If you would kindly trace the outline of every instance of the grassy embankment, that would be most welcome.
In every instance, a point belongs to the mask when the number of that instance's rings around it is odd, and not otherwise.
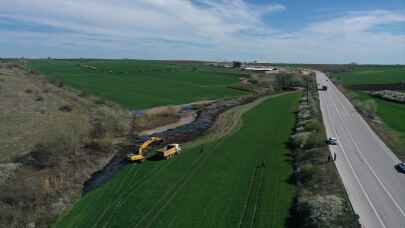
[[[369,121],[374,128],[391,148],[402,158],[405,158],[405,123],[403,119],[405,115],[405,105],[381,99],[370,95],[360,91],[352,91],[348,90],[346,94],[350,97],[354,104],[359,104],[372,101],[370,102],[374,105],[372,112],[374,112],[383,123],[379,125]],[[344,85],[372,84],[376,84],[399,83],[405,81],[405,68],[397,66],[395,67],[382,67],[374,69],[373,68],[360,70],[355,70],[351,72],[340,73],[332,76]]]
[[[38,71],[47,76],[50,80],[63,82],[64,84],[96,96],[113,101],[128,108],[135,109],[141,109],[156,106],[187,103],[199,100],[212,99],[231,96],[238,96],[244,93],[226,87],[239,81],[240,74],[231,69],[228,70],[224,69],[211,67],[196,63],[190,64],[180,64],[158,61],[124,60],[43,60],[31,60],[27,66],[28,69]]]
[[[354,99],[358,99],[362,102],[366,102],[372,100],[376,103],[375,104],[376,109],[375,112],[379,119],[383,121],[384,125],[383,125],[380,133],[394,151],[396,153],[402,158],[405,158],[405,123],[404,119],[405,115],[405,104],[396,103],[372,96],[363,92],[350,92],[350,96]]]
[[[61,217],[56,227],[217,227],[231,227],[256,225],[254,227],[284,227],[295,193],[295,186],[288,182],[293,170],[286,146],[287,141],[295,122],[294,117],[300,94],[296,93],[268,99],[242,116],[242,125],[235,133],[219,140],[199,146],[188,148],[180,155],[170,161],[147,161],[141,165],[130,165],[124,168],[120,173],[104,186],[88,194],[78,201],[70,212]]]

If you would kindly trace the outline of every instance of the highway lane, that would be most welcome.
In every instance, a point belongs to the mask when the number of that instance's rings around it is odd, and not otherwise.
[[[336,153],[337,156],[336,165],[355,211],[360,217],[360,221],[364,228],[405,228],[405,174],[398,173],[393,166],[398,163],[398,159],[376,134],[372,130],[347,99],[322,72],[316,71],[317,81],[321,85],[329,86],[327,91],[319,91],[322,114],[328,137],[336,137],[338,140],[338,145],[334,146],[330,146],[331,154]]]

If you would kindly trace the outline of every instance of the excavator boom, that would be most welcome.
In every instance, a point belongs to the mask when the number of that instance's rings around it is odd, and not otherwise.
[[[143,154],[145,149],[149,147],[152,143],[162,141],[162,139],[158,137],[151,137],[139,146],[138,152],[136,154],[134,153],[128,155],[128,160],[131,161],[141,161],[141,162],[145,160],[145,158]]]

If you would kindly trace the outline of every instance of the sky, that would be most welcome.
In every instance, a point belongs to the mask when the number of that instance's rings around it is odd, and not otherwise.
[[[356,62],[362,64],[405,64],[405,0],[280,0],[276,1],[260,0],[11,0],[3,0],[0,4],[0,57],[57,58],[113,58],[207,60],[214,61],[251,60],[292,63],[347,63]]]

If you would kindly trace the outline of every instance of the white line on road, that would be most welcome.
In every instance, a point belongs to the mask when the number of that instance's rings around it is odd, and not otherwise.
[[[364,120],[360,114],[356,112],[355,115],[362,121],[364,125],[371,134],[372,136],[385,152],[389,155],[393,162],[393,164],[396,164],[400,162],[400,160],[395,156],[378,136],[365,120]],[[348,99],[342,94],[341,96],[342,96],[346,99],[341,99],[343,100],[351,107],[355,110],[354,106],[350,103]],[[335,89],[338,91],[339,91],[337,88]],[[339,95],[338,93],[337,96]],[[343,104],[342,107],[344,106]]]
[[[343,153],[344,156],[346,161],[350,168],[354,176],[356,181],[359,185],[367,201],[371,207],[382,227],[386,228],[386,226],[383,221],[380,215],[376,209],[376,208],[370,199],[370,198],[364,187],[361,183],[357,173],[353,167],[353,166],[350,160],[347,155],[345,150],[341,144],[339,142],[338,145],[337,145]],[[335,135],[337,135],[337,133],[335,129],[334,128],[330,128],[332,132]],[[330,117],[329,111],[328,108],[327,111]]]
[[[377,180],[385,192],[386,193],[403,216],[405,217],[405,214],[403,210],[399,205],[392,195],[387,189],[375,172],[368,161],[365,157],[363,153],[361,151],[358,145],[358,143],[356,143],[352,135],[348,129],[343,125],[342,126],[345,130],[350,138],[358,153],[367,166],[368,168]],[[340,120],[343,122],[343,120],[341,116],[340,115],[339,110],[337,107],[336,103],[334,103],[335,108],[337,112],[337,114]],[[337,97],[337,101],[343,108],[343,106]]]

